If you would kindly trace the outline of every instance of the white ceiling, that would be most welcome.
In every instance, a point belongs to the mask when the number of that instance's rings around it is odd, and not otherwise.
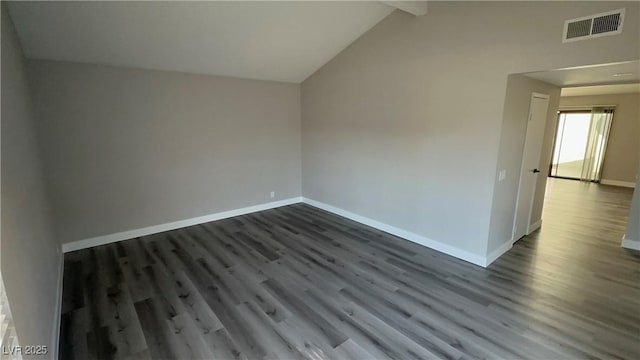
[[[356,39],[393,11],[392,7],[376,1],[266,2],[221,1],[216,2],[9,2],[9,9],[27,58],[59,60],[219,75],[246,78],[300,83]]]
[[[529,77],[537,79],[562,87],[569,87],[595,85],[604,84],[635,83],[640,82],[640,60],[626,62],[582,67],[538,72],[523,74]],[[613,76],[616,74],[625,74],[622,76]]]
[[[619,94],[632,93],[640,93],[640,83],[633,84],[602,85],[595,86],[577,87],[562,88],[561,92],[561,97],[576,96],[599,95]]]

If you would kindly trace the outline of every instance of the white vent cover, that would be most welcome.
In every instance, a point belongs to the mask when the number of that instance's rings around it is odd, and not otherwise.
[[[622,30],[625,9],[619,9],[613,11],[597,14],[565,21],[563,33],[563,42],[569,42],[590,39],[604,36],[620,34]]]

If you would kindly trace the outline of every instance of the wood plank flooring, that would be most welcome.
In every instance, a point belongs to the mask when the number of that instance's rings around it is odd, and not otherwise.
[[[66,254],[65,263],[60,359],[473,359],[640,359],[640,255],[620,247],[632,190],[553,179],[549,180],[543,229],[519,241],[514,248],[485,270],[481,268],[304,204],[298,204]]]

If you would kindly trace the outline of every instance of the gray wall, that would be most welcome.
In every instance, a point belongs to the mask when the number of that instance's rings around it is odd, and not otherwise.
[[[311,198],[482,256],[487,255],[490,222],[497,165],[508,74],[637,59],[640,53],[639,3],[591,2],[498,2],[430,2],[428,15],[416,17],[397,11],[391,14],[309,78],[302,83],[303,196]],[[621,35],[562,44],[561,33],[564,20],[614,9],[626,6],[625,30]],[[512,204],[518,192],[512,191],[502,197],[506,204]]]
[[[489,254],[501,245],[512,240],[512,236],[517,199],[512,194],[517,194],[519,187],[520,174],[532,92],[550,95],[545,132],[539,167],[542,171],[538,177],[532,211],[531,223],[541,219],[542,207],[546,185],[546,171],[551,154],[551,146],[560,96],[560,88],[522,75],[512,75],[508,77],[504,109],[497,169],[506,169],[507,177],[499,183],[497,173],[494,182],[494,191],[492,205],[489,239],[487,254]]]
[[[619,94],[592,96],[583,96],[561,97],[560,106],[572,107],[581,106],[588,108],[594,105],[616,105],[603,165],[602,179],[635,183],[640,164],[640,94],[636,93]]]
[[[50,185],[55,222],[60,228],[60,240],[67,242],[185,219],[293,197],[301,196],[300,121],[300,85],[160,71],[34,60],[29,66],[35,97],[43,148],[47,180]],[[276,198],[270,199],[270,191],[276,191]]]
[[[55,350],[55,330],[58,300],[60,267],[62,259],[59,244],[54,237],[49,214],[49,208],[41,168],[41,161],[34,128],[34,116],[28,88],[25,60],[12,23],[6,11],[6,3],[1,3],[1,78],[1,193],[1,270],[20,345],[48,345],[52,355]]]

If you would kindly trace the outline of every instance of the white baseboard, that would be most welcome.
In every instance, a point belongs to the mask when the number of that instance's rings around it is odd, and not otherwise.
[[[636,240],[628,239],[625,237],[623,237],[621,247],[629,249],[638,250],[640,250],[640,240]]]
[[[261,204],[243,208],[226,211],[163,224],[111,234],[75,241],[63,244],[63,251],[64,253],[120,241],[186,227],[246,214],[261,211],[292,204],[302,202],[302,197],[295,197],[288,199]]]
[[[363,224],[373,227],[377,229],[405,239],[463,260],[482,267],[486,267],[490,262],[487,262],[487,258],[431,239],[372,219],[367,218],[345,210],[317,201],[303,197],[303,202],[316,207]]]
[[[528,235],[537,230],[541,227],[542,221],[542,219],[539,220],[530,224],[527,229],[527,235]]]
[[[292,198],[208,215],[132,230],[90,238],[63,244],[62,248],[64,253],[73,251],[116,242],[176,229],[237,216],[302,202],[375,228],[424,246],[482,267],[486,267],[501,255],[512,247],[512,243],[506,243],[487,256],[483,256],[407,231],[339,208],[304,197]]]
[[[636,183],[632,182],[622,181],[615,180],[604,179],[600,180],[600,184],[607,185],[618,186],[631,188],[635,188]]]
[[[59,267],[58,272],[58,284],[56,298],[56,306],[54,314],[54,330],[53,328],[54,336],[54,343],[52,349],[53,360],[59,358],[59,346],[61,322],[62,310],[63,286],[64,264],[64,255],[60,253]]]
[[[487,255],[486,260],[486,265],[485,267],[489,265],[513,247],[513,241],[512,239],[500,246]]]

